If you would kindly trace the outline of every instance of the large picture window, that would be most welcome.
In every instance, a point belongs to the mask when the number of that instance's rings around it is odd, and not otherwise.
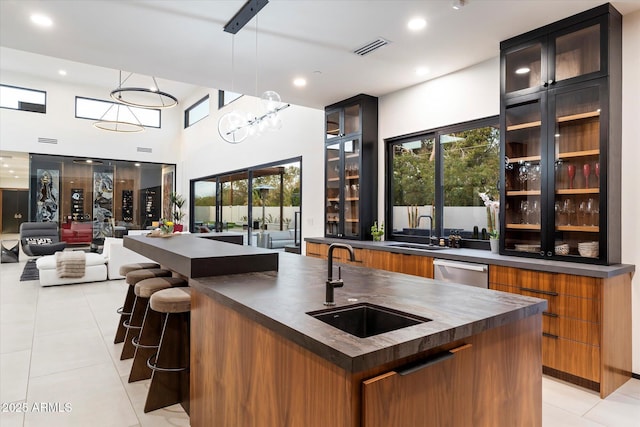
[[[466,239],[488,239],[489,226],[485,205],[479,193],[486,193],[494,200],[498,200],[498,186],[500,169],[498,117],[490,118],[432,130],[388,140],[388,167],[391,172],[387,176],[388,205],[387,210],[387,223],[392,225],[391,238],[427,242],[429,233],[433,236],[447,236],[456,232]]]

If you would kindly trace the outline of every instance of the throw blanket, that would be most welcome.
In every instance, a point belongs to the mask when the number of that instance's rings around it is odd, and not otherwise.
[[[56,261],[56,271],[59,278],[80,278],[85,275],[86,257],[84,251],[60,251],[55,253]]]

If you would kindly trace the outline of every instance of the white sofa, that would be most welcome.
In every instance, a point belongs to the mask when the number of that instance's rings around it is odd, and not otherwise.
[[[56,259],[55,254],[42,257],[36,260],[36,265],[39,271],[39,278],[41,286],[50,286],[102,281],[107,280],[107,269],[106,260],[101,254],[93,253],[86,253],[86,260],[85,275],[79,278],[60,278],[57,273],[56,266]]]
[[[120,275],[119,270],[121,265],[133,263],[149,263],[153,261],[123,246],[123,239],[117,238],[105,238],[103,249],[103,256],[107,262],[108,278],[110,280],[122,279],[125,276]],[[146,230],[144,234],[149,233]]]

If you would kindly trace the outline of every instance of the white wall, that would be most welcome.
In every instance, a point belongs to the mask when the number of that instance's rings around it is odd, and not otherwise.
[[[223,114],[235,109],[247,112],[257,112],[259,107],[256,97],[244,96],[221,110],[217,108],[217,90],[209,90],[211,107],[209,116],[184,131],[182,135],[180,168],[183,172],[182,180],[183,188],[182,193],[188,196],[189,180],[287,159],[302,156],[302,237],[323,236],[324,212],[323,208],[324,190],[324,111],[298,106],[292,106],[280,112],[282,127],[279,131],[266,132],[260,136],[253,136],[238,144],[229,144],[219,136],[217,127],[219,117]],[[205,96],[205,91],[184,102],[186,106],[190,105]]]
[[[490,60],[452,74],[384,96],[380,100],[379,128],[380,132],[379,161],[379,218],[384,217],[384,146],[383,139],[499,114],[499,57]],[[638,123],[640,117],[640,50],[640,11],[623,17],[623,103],[622,134],[622,259],[624,263],[634,264],[640,268],[640,192],[637,185],[640,180],[640,168],[638,164],[640,157],[640,144],[638,138]],[[632,283],[633,372],[640,373],[640,274],[636,274]]]
[[[640,179],[640,140],[638,136],[640,123],[640,11],[623,17],[623,79],[622,134],[622,228],[622,262],[636,265],[637,271],[633,279],[632,294],[633,319],[632,323],[633,345],[633,373],[640,373],[640,190],[638,186]]]
[[[47,91],[47,114],[41,114],[0,108],[0,149],[10,151],[90,157],[164,163],[175,163],[174,147],[180,132],[182,111],[180,107],[161,111],[162,129],[147,128],[144,132],[131,134],[121,134],[97,129],[92,126],[93,120],[75,119],[75,96],[79,96],[109,101],[109,93],[95,87],[74,85],[71,80],[67,85],[52,81],[37,79],[27,75],[11,73],[3,70],[0,82],[4,84]],[[58,139],[58,144],[48,144],[38,143],[38,137]],[[137,147],[151,148],[153,153],[137,153]]]

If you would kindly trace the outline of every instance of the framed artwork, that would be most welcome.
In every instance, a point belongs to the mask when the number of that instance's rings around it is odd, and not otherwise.
[[[57,222],[59,213],[59,170],[49,169],[37,169],[37,185],[38,191],[36,203],[36,221],[41,222]]]
[[[170,171],[163,174],[162,191],[162,218],[172,219],[171,206],[170,201],[170,195],[174,190],[174,171]]]
[[[93,238],[101,238],[113,236],[112,222],[113,216],[113,173],[109,172],[94,172],[93,187],[94,192],[93,213],[93,218],[94,222],[93,233]]]

